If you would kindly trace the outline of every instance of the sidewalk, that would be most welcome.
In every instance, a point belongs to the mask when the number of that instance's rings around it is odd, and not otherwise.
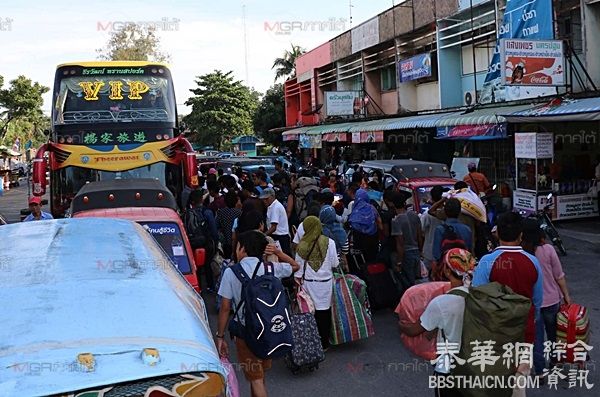
[[[4,190],[2,196],[0,196],[0,211],[6,218],[9,223],[21,222],[20,213],[20,209],[28,209],[28,199],[27,194],[28,190],[26,178],[21,178],[19,187],[12,188],[8,191]]]

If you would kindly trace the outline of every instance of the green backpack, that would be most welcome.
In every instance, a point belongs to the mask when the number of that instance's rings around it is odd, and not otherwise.
[[[509,369],[502,358],[505,351],[503,344],[511,343],[524,342],[526,324],[531,306],[530,299],[515,293],[508,287],[497,282],[491,282],[484,285],[470,288],[469,293],[456,289],[447,293],[461,296],[465,298],[465,308],[459,357],[465,360],[464,364],[455,363],[456,367],[452,371],[452,375],[460,375],[471,378],[487,376],[507,377],[516,373],[515,354],[513,349],[513,362]],[[494,364],[486,364],[482,373],[480,362],[466,362],[478,351],[471,341],[495,341],[490,352],[486,352],[485,357],[494,356],[498,357]],[[513,389],[503,388],[499,389],[471,388],[469,389],[459,389],[463,396],[484,397],[506,396],[511,397]],[[533,363],[533,357],[529,358]],[[508,379],[504,379],[505,385]]]

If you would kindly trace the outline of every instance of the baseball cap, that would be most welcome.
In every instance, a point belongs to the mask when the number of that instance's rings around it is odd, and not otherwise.
[[[210,168],[208,172],[209,176],[211,174],[216,174],[218,173],[216,169],[214,168]]]
[[[28,202],[30,204],[28,205],[36,204],[41,205],[41,198],[36,196],[34,196],[30,198]]]
[[[266,199],[266,198],[275,196],[275,191],[271,188],[265,188],[262,192],[259,197],[259,199]]]

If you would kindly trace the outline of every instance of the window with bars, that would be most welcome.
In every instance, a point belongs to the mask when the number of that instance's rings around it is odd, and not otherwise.
[[[381,82],[381,91],[388,91],[395,90],[397,86],[396,85],[396,65],[391,65],[380,70]]]

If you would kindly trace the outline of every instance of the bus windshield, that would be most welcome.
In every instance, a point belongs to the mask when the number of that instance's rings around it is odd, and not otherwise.
[[[103,75],[101,76],[78,76],[62,78],[55,96],[54,113],[54,123],[60,125],[86,123],[154,122],[175,122],[175,103],[170,82],[166,77],[146,76],[113,76]]]

